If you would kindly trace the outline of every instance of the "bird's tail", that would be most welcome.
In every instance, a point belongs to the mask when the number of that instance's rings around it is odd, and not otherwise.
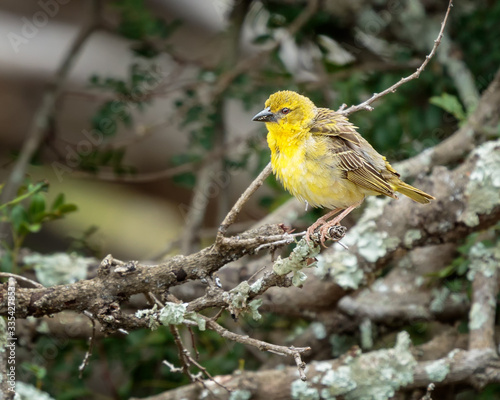
[[[398,179],[396,182],[392,182],[394,190],[404,195],[417,202],[422,204],[426,204],[430,203],[430,201],[436,198],[424,192]]]

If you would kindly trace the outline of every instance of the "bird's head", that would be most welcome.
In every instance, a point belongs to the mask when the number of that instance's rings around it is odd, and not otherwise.
[[[260,112],[253,117],[253,121],[257,121],[266,122],[266,125],[275,124],[285,127],[291,127],[300,128],[309,124],[316,114],[317,110],[313,102],[308,98],[293,91],[280,91],[271,95],[265,104],[265,109]]]

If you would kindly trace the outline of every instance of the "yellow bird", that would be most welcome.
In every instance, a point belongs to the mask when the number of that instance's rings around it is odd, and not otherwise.
[[[317,228],[321,226],[319,233],[322,246],[332,226],[338,225],[343,218],[362,203],[366,195],[383,195],[397,199],[395,192],[399,192],[417,202],[424,204],[429,203],[434,197],[402,181],[399,175],[383,157],[356,131],[356,127],[342,114],[326,108],[317,108],[310,99],[292,91],[280,91],[271,95],[265,104],[265,109],[254,116],[253,121],[264,121],[268,130],[267,140],[271,153],[271,161],[274,173],[288,191],[300,200],[314,207],[323,207],[332,208],[331,212],[320,218],[307,230],[306,239],[309,241]],[[340,212],[338,216],[330,221],[327,220]]]

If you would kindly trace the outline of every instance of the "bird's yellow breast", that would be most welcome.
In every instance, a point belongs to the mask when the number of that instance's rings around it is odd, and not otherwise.
[[[340,169],[333,164],[334,160],[329,153],[329,137],[313,135],[306,129],[291,131],[289,127],[285,128],[277,124],[268,123],[267,127],[269,132],[267,138],[271,153],[271,161],[274,173],[288,191],[300,200],[308,203],[314,207],[345,208],[362,200],[365,196],[364,190],[346,179]]]

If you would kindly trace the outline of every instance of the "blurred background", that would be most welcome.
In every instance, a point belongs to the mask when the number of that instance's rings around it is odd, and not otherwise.
[[[150,0],[96,1],[64,0],[2,1],[0,5],[0,181],[6,183],[28,137],[38,136],[39,140],[22,174],[21,191],[40,190],[33,185],[42,180],[52,214],[40,223],[23,214],[27,232],[4,236],[4,240],[44,253],[70,250],[98,258],[110,253],[121,259],[159,259],[166,254],[191,252],[211,242],[216,228],[239,195],[269,160],[264,125],[250,121],[271,93],[288,88],[309,96],[318,106],[334,108],[357,104],[415,71],[432,48],[448,3],[435,0],[309,0]],[[350,116],[364,137],[393,163],[412,156],[452,135],[474,109],[482,92],[491,82],[500,64],[500,2],[460,0],[454,5],[439,52],[420,77],[374,104],[374,112],[361,111]],[[82,397],[99,394],[103,399],[165,391],[165,382],[152,382],[135,368],[141,363],[130,356],[130,370],[116,372],[120,386],[84,388],[82,383],[73,383]],[[250,226],[290,198],[271,177],[246,207],[237,227]],[[239,346],[230,360],[212,362],[213,374],[231,371],[244,350]],[[312,212],[298,223],[306,226],[318,216]],[[71,398],[67,390],[54,389],[59,398]],[[15,261],[4,256],[3,265],[6,271]],[[150,333],[147,340],[162,342],[159,336]],[[140,332],[131,347],[141,342]],[[212,339],[207,335],[205,344],[208,349]]]
[[[261,109],[269,94],[280,89],[293,89],[310,96],[320,105],[337,109],[342,103],[354,104],[381,90],[415,69],[433,44],[444,9],[442,2],[327,1],[294,32],[287,32],[288,24],[307,11],[305,2],[295,1],[117,1],[98,4],[80,1],[5,1],[0,5],[0,123],[2,181],[7,176],[40,107],[44,91],[58,79],[63,82],[35,161],[27,171],[34,181],[44,178],[51,182],[50,197],[64,191],[67,200],[78,205],[79,211],[44,228],[43,245],[61,249],[74,237],[93,226],[100,226],[92,238],[98,245],[123,258],[143,258],[157,253],[181,231],[190,205],[193,186],[203,158],[223,162],[212,168],[230,176],[217,193],[209,193],[209,217],[205,217],[206,226],[215,226],[267,157],[263,125],[250,122],[252,115]],[[352,116],[364,136],[393,161],[406,158],[441,140],[456,129],[456,119],[428,100],[446,91],[462,103],[466,111],[473,108],[479,93],[491,81],[500,56],[491,46],[499,36],[494,21],[499,9],[494,1],[457,3],[438,55],[440,62],[433,62],[423,76],[377,104],[376,113],[362,112]],[[57,73],[76,40],[94,20],[92,7],[100,7],[98,27],[84,40],[62,80]],[[245,218],[258,220],[266,211],[256,199],[245,211]],[[169,169],[183,164],[187,173],[175,174]],[[99,132],[94,143],[85,132]],[[225,157],[210,157],[221,149]],[[276,195],[276,186],[268,195]]]

